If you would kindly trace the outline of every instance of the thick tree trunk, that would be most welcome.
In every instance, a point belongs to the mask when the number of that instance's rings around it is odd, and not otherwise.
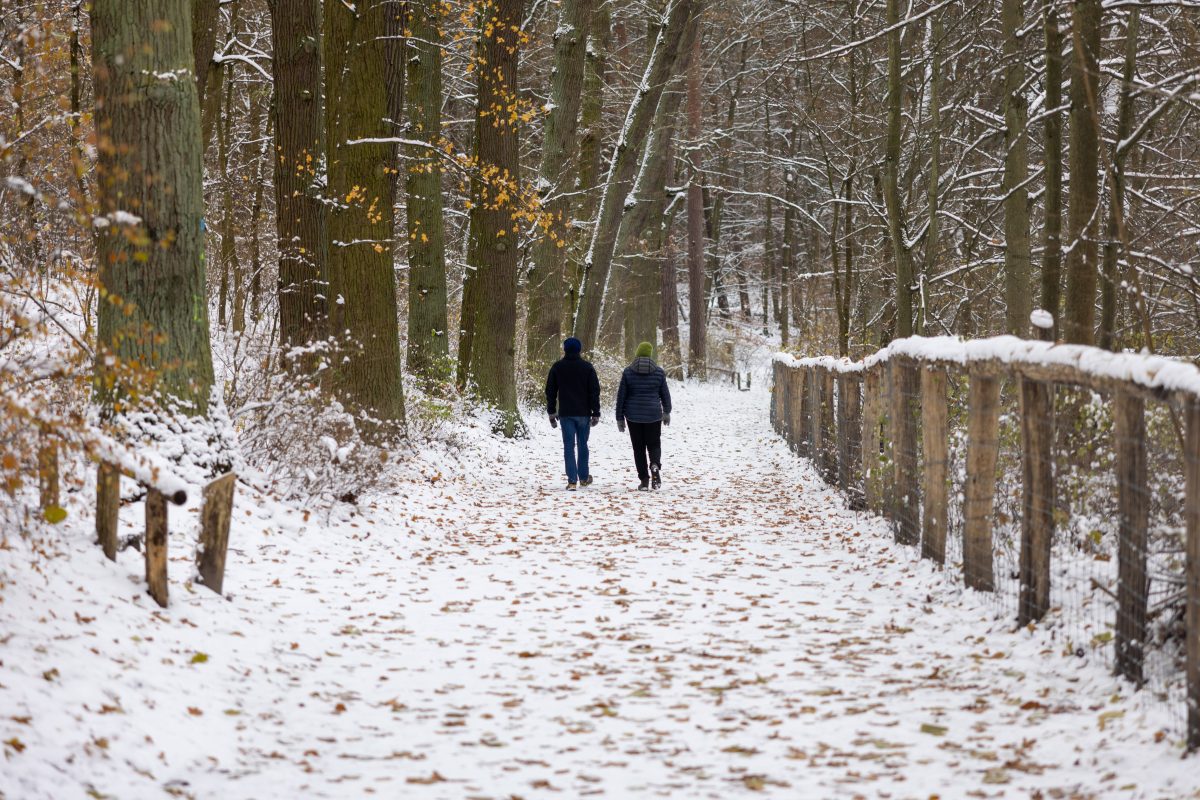
[[[596,0],[563,0],[557,29],[554,35],[555,59],[551,82],[550,110],[546,120],[538,182],[543,218],[541,236],[533,245],[528,283],[527,362],[531,375],[542,375],[557,358],[564,314],[566,277],[566,246],[569,241],[573,203],[571,192],[574,174],[568,167],[577,154],[579,118],[584,94],[585,64],[589,31]]]
[[[408,329],[407,362],[409,370],[433,386],[436,379],[447,377],[449,351],[444,216],[442,189],[442,166],[439,154],[442,147],[442,21],[437,15],[440,4],[430,0],[409,0],[408,10],[409,52],[407,72],[409,113],[408,139],[425,143],[406,147],[408,160],[406,166],[408,261]]]
[[[1098,180],[1098,161],[1100,125],[1099,69],[1098,65],[1101,43],[1102,10],[1100,0],[1075,0],[1072,7],[1073,20],[1070,101],[1070,184],[1069,189],[1066,309],[1063,330],[1065,341],[1077,344],[1092,344],[1094,340],[1095,305],[1097,284]]]
[[[470,300],[464,297],[464,322],[472,326],[466,337],[467,377],[482,399],[492,404],[502,413],[498,428],[506,437],[516,435],[521,425],[517,404],[515,373],[516,300],[519,255],[516,223],[520,190],[519,155],[520,113],[512,104],[519,95],[517,77],[520,48],[522,0],[494,0],[482,22],[476,62],[479,66],[475,130],[477,174],[473,177],[470,216],[471,239],[468,261],[476,287]]]
[[[701,174],[695,160],[699,154],[692,149],[687,196],[687,229],[689,289],[689,338],[688,377],[704,380],[706,376],[706,326],[704,252],[704,206]],[[701,40],[699,35],[695,41],[687,75],[687,104],[688,142],[697,143],[702,130],[701,107]]]
[[[599,325],[601,306],[610,268],[621,216],[661,94],[678,58],[680,42],[690,16],[699,11],[700,0],[671,0],[650,59],[617,141],[584,265],[585,274],[573,331],[587,346],[594,342]]]
[[[1041,306],[1053,316],[1053,325],[1049,328],[1039,328],[1039,337],[1053,342],[1061,329],[1062,209],[1062,113],[1057,110],[1062,104],[1062,76],[1063,62],[1062,51],[1063,39],[1054,5],[1050,4],[1046,10],[1044,22],[1045,34],[1046,91],[1045,106],[1047,110],[1044,133],[1044,182],[1045,186],[1043,248],[1041,282]]]
[[[195,81],[174,79],[192,72],[194,61],[191,36],[191,4],[184,0],[94,0],[91,17],[96,109],[98,211],[109,223],[99,229],[97,257],[102,294],[98,315],[97,379],[100,396],[110,403],[132,388],[121,384],[105,358],[111,353],[126,364],[136,363],[157,371],[157,388],[187,404],[191,413],[205,413],[213,381],[205,276],[200,111]]]
[[[277,292],[280,346],[284,351],[328,336],[327,212],[318,178],[325,148],[325,127],[322,104],[320,36],[322,29],[320,0],[271,0],[274,96],[271,116],[275,142],[273,159],[277,241],[279,256]]]
[[[209,76],[220,68],[213,59],[215,48],[220,0],[191,0],[192,28],[192,45],[195,75],[200,106],[204,105]]]
[[[329,214],[328,274],[332,330],[348,339],[346,358],[340,359],[335,378],[339,394],[352,409],[385,422],[403,422],[404,414],[395,275],[393,263],[393,205],[395,184],[390,173],[394,156],[386,117],[388,113],[386,15],[394,12],[385,0],[368,0],[355,6],[333,1],[324,4],[325,22],[326,132],[327,142]]]
[[[1027,102],[1024,95],[1025,59],[1021,30],[1024,20],[1021,0],[1002,0],[1001,28],[1004,32],[1004,71],[1005,165],[1002,192],[1004,196],[1005,238],[1005,285],[1006,333],[1023,337],[1029,332],[1032,289],[1030,265],[1030,220],[1026,182],[1028,170],[1026,129],[1028,122]]]

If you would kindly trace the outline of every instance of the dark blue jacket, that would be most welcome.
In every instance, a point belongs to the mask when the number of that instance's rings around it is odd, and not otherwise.
[[[548,375],[545,390],[548,413],[566,417],[591,417],[600,415],[600,388],[597,375],[592,365],[577,354],[573,353],[566,355],[552,366]]]
[[[648,357],[638,357],[623,372],[617,395],[615,420],[625,419],[630,422],[647,423],[661,421],[664,415],[671,412],[671,398],[664,370]]]

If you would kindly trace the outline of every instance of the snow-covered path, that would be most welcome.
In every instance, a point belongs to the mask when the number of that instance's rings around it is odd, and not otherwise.
[[[666,430],[663,492],[636,493],[626,439],[608,421],[593,432],[593,488],[563,493],[557,433],[535,418],[530,441],[493,445],[471,474],[426,481],[343,520],[303,519],[269,501],[240,506],[225,600],[179,582],[187,574],[185,534],[174,547],[172,608],[159,613],[140,590],[136,552],[108,565],[80,533],[61,545],[72,556],[47,563],[45,578],[10,573],[0,598],[0,798],[108,797],[287,798],[735,797],[762,794],[787,798],[1200,797],[1200,768],[1167,741],[1153,742],[1166,711],[1134,699],[1101,666],[1066,657],[1043,635],[1016,633],[985,604],[891,543],[882,523],[850,511],[769,433],[765,393],[689,387],[676,389],[675,424]]]

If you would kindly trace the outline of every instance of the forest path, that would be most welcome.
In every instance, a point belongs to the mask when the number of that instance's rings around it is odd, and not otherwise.
[[[679,387],[673,425],[664,432],[664,490],[637,493],[627,441],[608,421],[592,433],[594,487],[564,493],[558,433],[536,417],[528,440],[495,446],[472,475],[426,481],[345,520],[296,520],[269,503],[246,509],[234,538],[229,600],[175,586],[171,610],[155,614],[133,581],[70,573],[49,578],[62,605],[49,629],[32,622],[48,599],[14,586],[0,621],[15,628],[0,665],[0,707],[32,720],[0,727],[25,745],[0,772],[0,797],[67,797],[58,787],[87,788],[103,796],[267,798],[489,798],[610,797],[726,798],[764,794],[783,798],[1192,797],[1197,783],[1171,746],[1151,742],[1160,711],[1140,707],[1101,667],[1066,658],[1042,638],[1010,632],[1010,623],[891,541],[882,523],[851,511],[769,432],[766,392],[740,393],[720,387]],[[68,622],[72,603],[77,617],[101,617],[105,632]]]

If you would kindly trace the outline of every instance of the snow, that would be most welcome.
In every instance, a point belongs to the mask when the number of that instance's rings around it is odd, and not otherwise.
[[[1033,326],[1043,330],[1049,330],[1053,328],[1054,322],[1054,317],[1050,312],[1044,309],[1039,308],[1032,311],[1030,315],[1030,321]]]
[[[93,544],[87,491],[68,494],[69,522],[42,531],[47,559],[26,539],[10,538],[0,552],[0,796],[30,800],[84,795],[306,798],[582,797],[912,797],[1017,796],[1143,798],[1200,796],[1194,759],[1179,758],[1170,715],[1086,658],[1068,657],[1043,631],[1012,631],[1012,621],[892,541],[884,522],[854,512],[769,430],[765,386],[750,391],[676,385],[673,424],[664,430],[664,491],[636,493],[626,439],[607,420],[592,432],[594,487],[563,493],[560,436],[531,411],[531,439],[506,443],[483,435],[486,425],[466,420],[463,453],[426,452],[391,493],[363,506],[310,515],[240,485],[223,598],[187,582],[198,522],[195,498],[171,515],[171,606],[161,612],[145,594],[140,554],[127,550],[110,564]],[[122,533],[141,528],[141,506],[122,508]]]
[[[953,336],[922,337],[917,336],[896,340],[859,362],[825,357],[798,359],[786,353],[776,353],[774,360],[787,366],[823,366],[842,372],[856,372],[887,361],[892,356],[903,356],[923,361],[963,365],[986,362],[1011,365],[1060,366],[1076,369],[1093,378],[1130,382],[1147,389],[1186,393],[1200,398],[1200,369],[1185,360],[1143,353],[1115,353],[1094,347],[1053,343],[1004,335],[989,338],[966,340]]]

